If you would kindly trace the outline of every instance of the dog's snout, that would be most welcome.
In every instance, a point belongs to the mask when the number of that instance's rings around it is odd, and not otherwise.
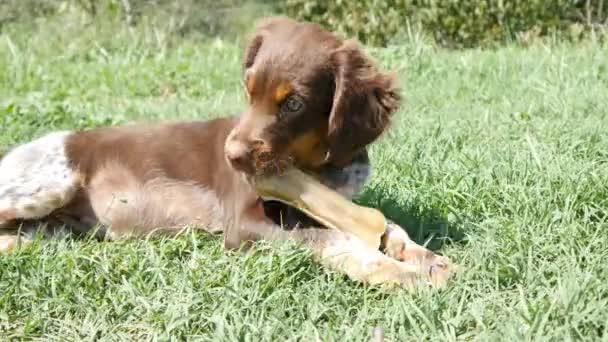
[[[235,169],[239,171],[248,171],[248,168],[250,168],[250,164],[251,152],[248,146],[243,142],[236,140],[232,140],[227,143],[225,153],[227,159],[231,166]]]

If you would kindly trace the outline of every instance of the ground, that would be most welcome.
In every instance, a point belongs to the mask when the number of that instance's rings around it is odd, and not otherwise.
[[[305,252],[289,244],[259,244],[252,255],[230,255],[222,250],[220,238],[190,232],[177,239],[108,243],[86,240],[41,241],[12,254],[0,257],[0,336],[52,339],[170,339],[197,338],[203,340],[368,340],[374,327],[381,327],[389,340],[490,340],[597,339],[605,335],[608,318],[608,222],[608,47],[592,43],[568,44],[550,43],[527,47],[509,46],[492,50],[444,51],[414,39],[395,47],[369,50],[384,67],[395,69],[404,87],[405,102],[390,131],[370,150],[375,174],[356,201],[377,208],[407,228],[414,239],[449,257],[462,268],[446,289],[409,291],[367,288],[317,266]],[[169,41],[161,34],[124,32],[108,39],[91,30],[65,26],[22,32],[16,29],[0,33],[0,151],[54,129],[82,128],[144,120],[208,118],[237,113],[244,105],[240,79],[241,44],[218,40],[197,39]]]

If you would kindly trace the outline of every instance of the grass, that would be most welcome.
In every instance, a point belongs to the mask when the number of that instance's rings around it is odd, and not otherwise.
[[[314,264],[308,254],[290,244],[259,244],[254,254],[230,256],[222,250],[220,238],[190,232],[177,239],[107,243],[84,240],[42,241],[10,255],[0,257],[0,335],[2,339],[97,340],[368,340],[373,327],[381,327],[389,340],[605,340],[608,318],[608,233],[608,47],[589,43],[535,45],[528,48],[509,46],[494,50],[445,51],[420,43],[411,43],[372,52],[383,66],[397,70],[404,86],[405,104],[397,116],[392,130],[370,150],[376,173],[358,198],[360,203],[381,208],[387,215],[404,225],[414,238],[451,257],[463,269],[445,290],[391,291],[364,287]],[[163,40],[150,32],[120,31],[108,35],[108,28],[62,23],[42,23],[35,28],[14,27],[0,34],[0,150],[55,129],[94,127],[140,120],[208,118],[239,112],[244,103],[240,85],[240,44],[217,40],[191,39]]]

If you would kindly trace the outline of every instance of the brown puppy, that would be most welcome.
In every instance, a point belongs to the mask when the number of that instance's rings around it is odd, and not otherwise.
[[[345,272],[352,278],[371,283],[410,284],[420,275],[427,280],[443,280],[444,262],[427,251],[410,250],[410,240],[402,230],[391,226],[385,235],[388,256],[376,250],[371,250],[351,235],[323,228],[297,211],[281,204],[262,201],[247,181],[248,175],[278,172],[291,164],[314,175],[324,183],[350,197],[361,188],[369,173],[369,162],[365,148],[385,130],[399,103],[398,90],[392,77],[379,71],[355,43],[341,40],[318,26],[279,17],[265,20],[259,26],[246,51],[244,59],[244,84],[250,106],[240,116],[201,122],[166,123],[104,128],[80,132],[56,132],[15,148],[0,162],[0,226],[4,226],[0,247],[9,248],[17,241],[15,229],[32,221],[60,222],[77,232],[88,232],[95,228],[103,237],[113,239],[131,236],[145,236],[155,232],[175,234],[188,225],[211,232],[224,232],[226,246],[233,249],[245,241],[264,239],[295,239],[308,247],[328,266]],[[427,259],[418,270],[398,260],[411,259],[411,252]]]

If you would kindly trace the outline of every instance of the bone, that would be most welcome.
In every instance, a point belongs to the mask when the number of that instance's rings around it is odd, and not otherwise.
[[[258,194],[265,200],[276,200],[295,207],[329,228],[336,229],[357,236],[372,248],[377,250],[380,246],[382,236],[385,232],[387,223],[385,216],[378,210],[358,205],[352,202],[305,173],[295,168],[290,168],[281,174],[267,177],[256,177],[254,183]]]

